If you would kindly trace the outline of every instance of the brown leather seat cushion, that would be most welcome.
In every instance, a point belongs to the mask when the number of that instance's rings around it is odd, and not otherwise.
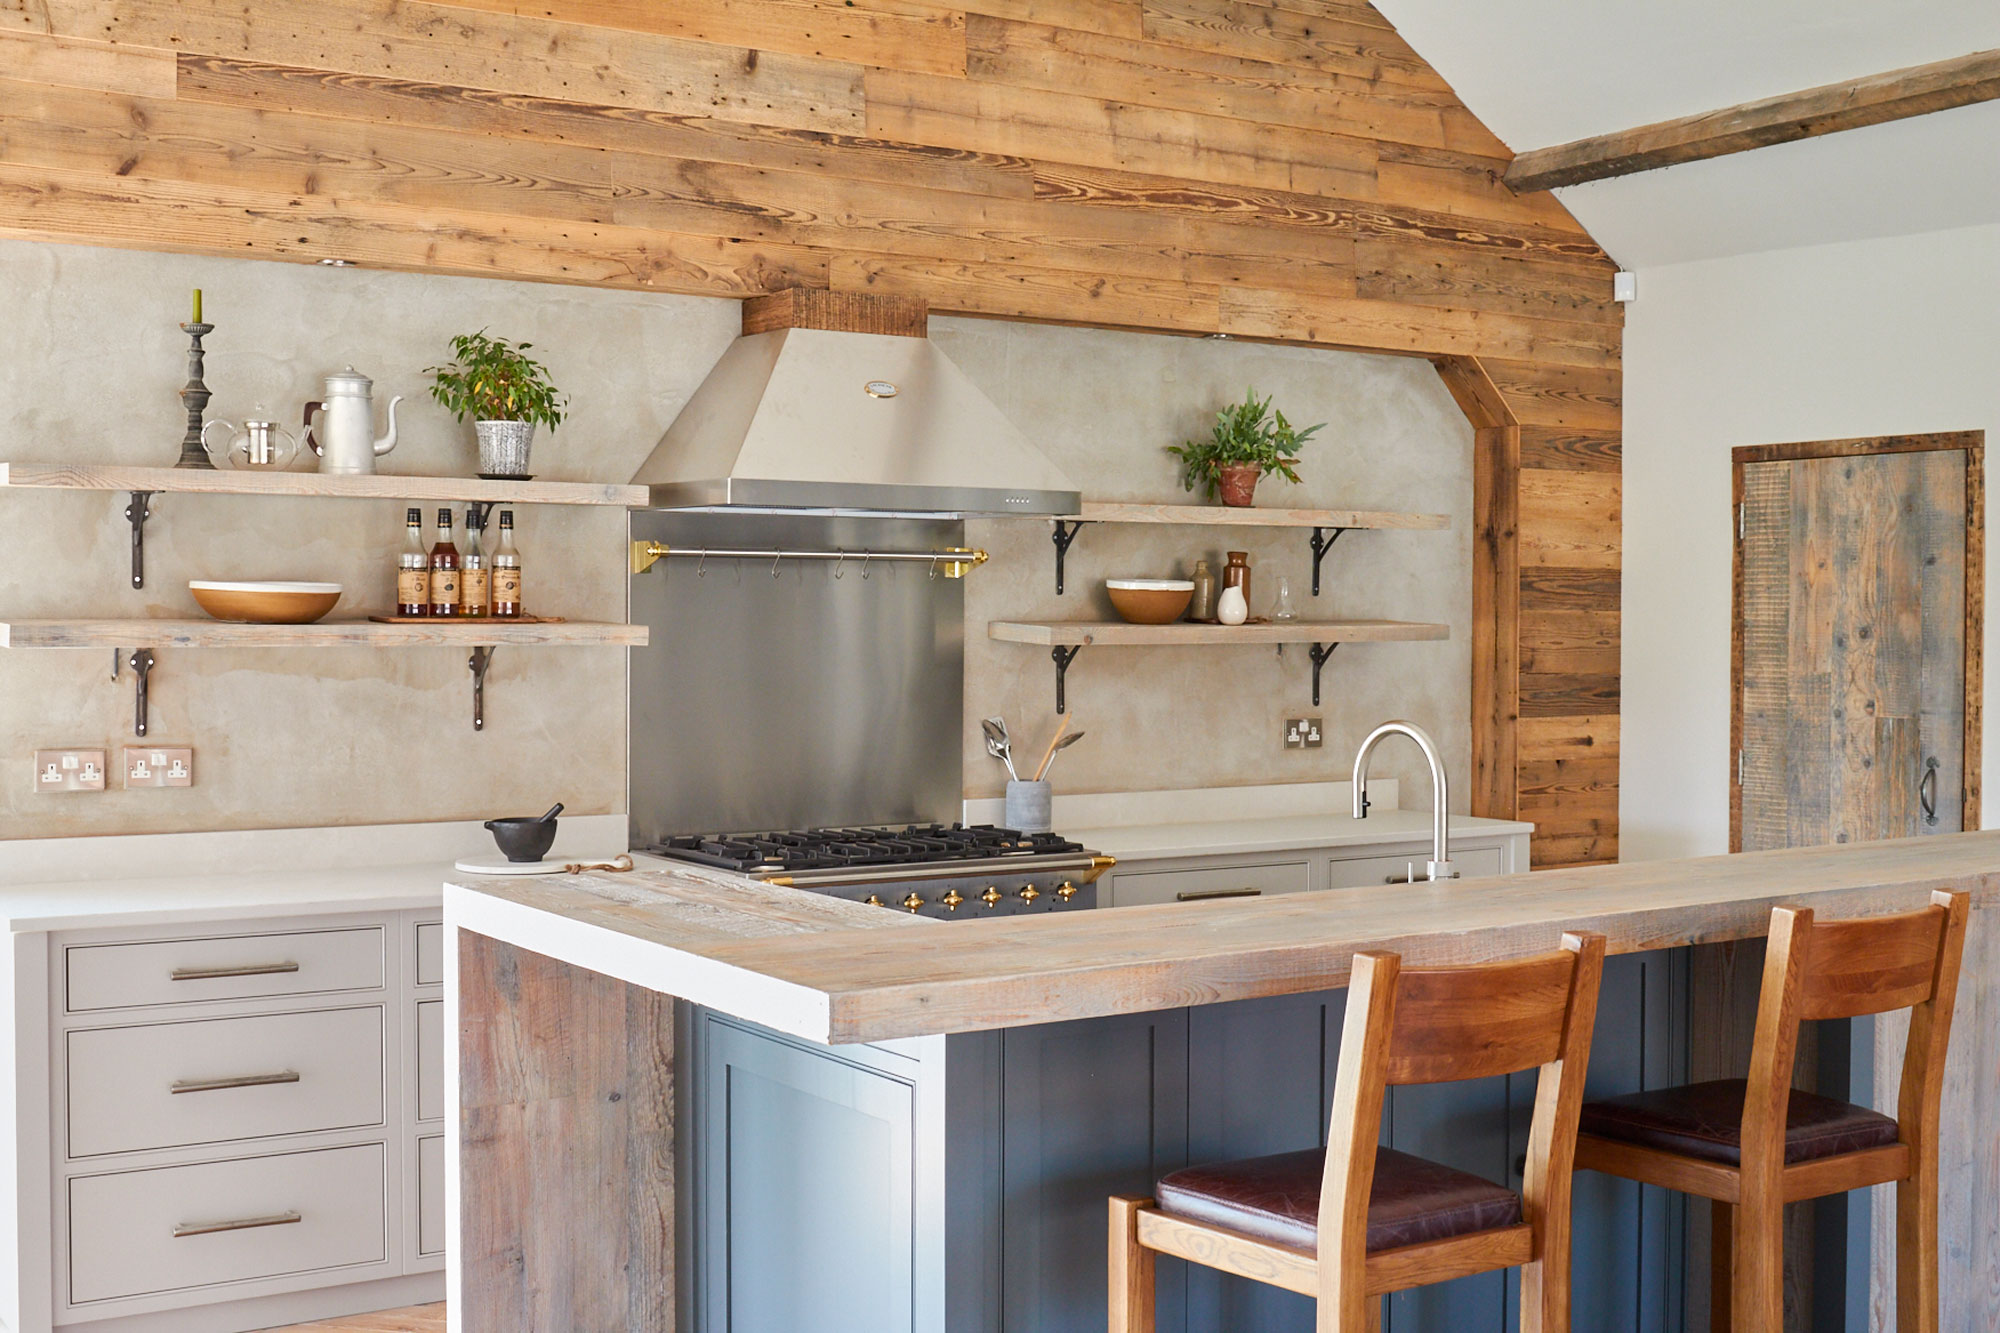
[[[1730,1165],[1741,1165],[1741,1124],[1747,1081],[1739,1079],[1708,1082],[1635,1094],[1583,1106],[1580,1123],[1581,1133]],[[1869,1109],[1805,1091],[1793,1090],[1788,1104],[1785,1161],[1790,1164],[1895,1144],[1900,1136],[1895,1120]]]
[[[1162,1211],[1242,1232],[1268,1241],[1309,1252],[1317,1251],[1317,1218],[1325,1155],[1323,1150],[1310,1150],[1183,1169],[1160,1180],[1156,1194]],[[1519,1224],[1523,1218],[1519,1195],[1483,1178],[1414,1156],[1381,1147],[1377,1155],[1369,1206],[1366,1247],[1372,1252]]]

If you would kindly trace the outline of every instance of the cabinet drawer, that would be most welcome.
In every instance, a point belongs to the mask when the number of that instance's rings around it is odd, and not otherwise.
[[[139,1006],[375,988],[384,986],[386,932],[381,926],[350,929],[97,945],[72,945],[65,950],[67,1008],[72,1012]]]
[[[1340,888],[1387,885],[1393,880],[1398,882],[1410,873],[1413,861],[1417,876],[1424,874],[1424,865],[1430,854],[1428,849],[1403,855],[1336,859],[1330,862],[1328,888]],[[1500,848],[1453,849],[1453,862],[1462,878],[1500,874],[1502,861]]]
[[[420,986],[441,985],[444,979],[443,928],[441,923],[422,923],[415,927],[416,984]]]
[[[1309,862],[1303,861],[1202,869],[1117,873],[1113,887],[1113,904],[1118,907],[1168,902],[1274,895],[1307,891],[1310,886]]]
[[[418,1140],[418,1253],[425,1255],[443,1254],[445,1247],[445,1140],[440,1136]]]
[[[418,1071],[417,1090],[417,1119],[426,1121],[442,1119],[444,1111],[443,1072],[443,1001],[424,1001],[416,1005]]]
[[[383,1261],[387,1258],[385,1152],[382,1144],[369,1145],[75,1178],[69,1182],[70,1301],[74,1304]]]
[[[69,1148],[72,1157],[378,1124],[382,1122],[383,1008],[369,1007],[74,1031],[66,1035]]]

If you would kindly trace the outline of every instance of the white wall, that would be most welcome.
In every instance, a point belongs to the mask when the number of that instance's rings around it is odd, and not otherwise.
[[[1732,530],[1730,450],[1738,445],[1981,428],[2000,440],[2000,227],[1980,227],[1641,270],[1639,300],[1629,309],[1625,340],[1623,658],[1621,849],[1626,860],[1727,851]],[[1983,770],[1996,773],[2000,747],[1990,726],[1983,741]],[[1985,653],[1993,661],[1997,615],[1989,593]],[[1986,715],[1993,718],[2000,674],[1988,667]],[[1990,544],[1987,589],[1997,587]],[[1999,824],[1988,801],[1986,824]]]

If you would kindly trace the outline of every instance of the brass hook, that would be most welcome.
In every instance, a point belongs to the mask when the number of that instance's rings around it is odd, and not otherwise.
[[[836,563],[834,578],[838,580],[842,579],[844,574],[843,568],[845,555],[844,551],[837,548]]]
[[[784,553],[782,549],[778,549],[775,553],[771,574],[774,579],[780,578],[780,566]]]
[[[933,551],[931,557],[928,577],[930,581],[935,581],[937,574],[937,569],[938,553]]]
[[[865,581],[870,578],[869,563],[872,558],[872,551],[864,553],[862,571],[862,577]]]
[[[702,549],[698,562],[697,571],[697,578],[705,578],[705,564],[708,553],[706,548]]]

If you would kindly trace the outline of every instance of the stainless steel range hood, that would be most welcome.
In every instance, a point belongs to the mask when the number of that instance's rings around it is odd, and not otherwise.
[[[934,343],[925,337],[793,327],[750,334],[732,343],[633,480],[649,488],[654,508],[737,508],[964,515],[1070,515],[1079,511],[1078,488],[1028,440]]]

